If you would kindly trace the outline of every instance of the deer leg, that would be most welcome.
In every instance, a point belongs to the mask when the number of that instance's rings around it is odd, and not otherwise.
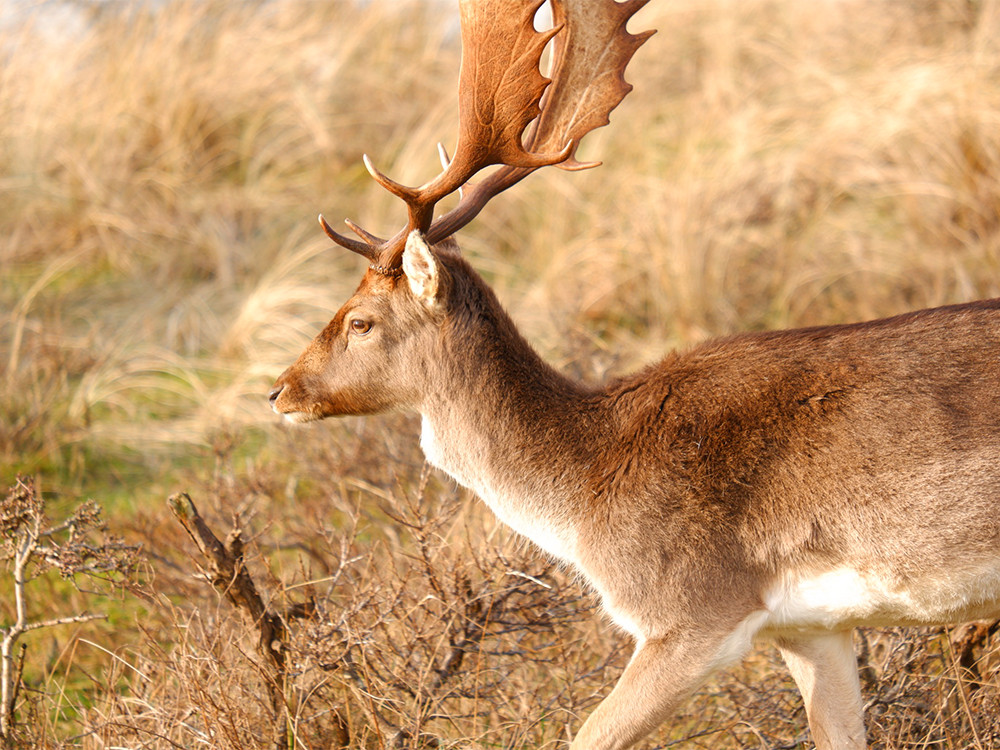
[[[708,643],[704,637],[687,639],[680,636],[650,640],[639,646],[615,687],[587,719],[571,744],[570,750],[622,750],[629,747],[657,727],[676,706],[696,689],[703,680],[721,661],[712,655],[726,654],[726,662],[739,658],[750,644],[749,636],[741,640],[738,647],[727,649],[725,638]]]
[[[862,702],[856,657],[853,650],[852,630],[780,638],[777,644],[803,697],[810,728],[817,750],[864,750],[866,744]]]

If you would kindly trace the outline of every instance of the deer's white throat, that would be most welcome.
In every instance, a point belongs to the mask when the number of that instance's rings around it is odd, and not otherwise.
[[[496,456],[485,441],[473,435],[451,440],[448,431],[435,427],[430,418],[425,414],[422,419],[421,446],[426,458],[431,464],[447,473],[460,484],[474,491],[487,505],[501,521],[557,559],[576,564],[576,535],[570,520],[558,512],[559,499],[551,490],[545,491],[546,483],[537,481],[528,467],[516,467],[517,456]]]

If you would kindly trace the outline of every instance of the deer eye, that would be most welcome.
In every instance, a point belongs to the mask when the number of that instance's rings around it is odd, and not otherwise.
[[[354,318],[349,323],[351,331],[358,335],[366,335],[372,328],[372,323],[367,320],[359,318]]]

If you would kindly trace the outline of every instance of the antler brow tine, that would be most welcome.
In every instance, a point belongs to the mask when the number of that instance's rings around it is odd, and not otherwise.
[[[375,246],[344,236],[337,232],[332,228],[320,213],[318,220],[328,237],[340,246],[359,254],[363,256],[373,263],[378,259],[379,247]]]

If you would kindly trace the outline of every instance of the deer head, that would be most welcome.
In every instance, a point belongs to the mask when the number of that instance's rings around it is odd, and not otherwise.
[[[450,283],[450,273],[472,273],[458,259],[453,234],[472,220],[493,196],[510,187],[540,167],[554,165],[572,171],[598,165],[579,162],[575,156],[581,137],[603,124],[632,87],[624,81],[624,69],[636,50],[652,33],[628,34],[625,23],[649,0],[552,0],[554,28],[536,32],[533,19],[544,0],[460,0],[463,54],[459,90],[459,135],[453,159],[441,150],[444,169],[435,179],[417,188],[405,187],[379,172],[365,155],[364,163],[376,181],[407,204],[408,224],[390,239],[382,239],[347,221],[360,240],[340,235],[320,216],[322,227],[335,243],[367,258],[370,266],[357,290],[293,365],[280,376],[269,396],[273,410],[296,422],[341,415],[374,413],[395,408],[418,408],[422,395],[421,378],[431,363],[436,334],[465,285]],[[435,204],[456,191],[462,195],[456,208],[435,219]],[[542,76],[539,67],[544,48],[551,41],[553,46],[551,79]],[[497,167],[474,185],[468,180],[488,167]]]

